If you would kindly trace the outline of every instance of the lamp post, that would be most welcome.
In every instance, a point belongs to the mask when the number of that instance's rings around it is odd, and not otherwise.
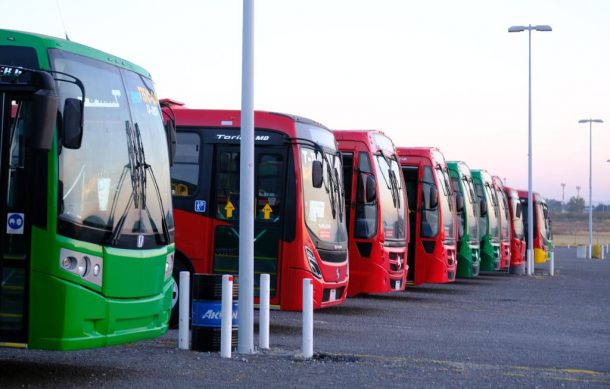
[[[564,213],[565,195],[565,188],[566,184],[565,183],[561,183],[562,189],[562,198],[561,209],[561,213]]]
[[[592,123],[603,123],[603,120],[599,119],[582,119],[577,123],[589,123],[590,136],[590,140],[589,176],[589,243],[588,258],[591,259],[592,257],[592,204]]]
[[[532,170],[532,120],[531,87],[531,34],[532,30],[543,32],[548,31],[552,31],[551,27],[547,25],[529,25],[525,26],[511,26],[508,30],[509,33],[516,32],[528,31],[528,237],[527,246],[528,250],[527,254],[528,266],[528,275],[532,275],[534,266],[533,235],[533,193]]]

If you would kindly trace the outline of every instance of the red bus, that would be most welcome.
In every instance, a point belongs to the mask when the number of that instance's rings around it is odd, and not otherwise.
[[[548,207],[544,198],[537,192],[532,193],[533,211],[533,241],[534,263],[545,263],[549,256],[549,252],[553,250],[552,239],[551,222],[549,216]],[[526,247],[527,250],[528,217],[527,219],[528,205],[528,190],[518,190],[518,193],[522,207],[525,233]]]
[[[348,289],[348,297],[363,293],[380,293],[395,290],[404,290],[408,269],[406,261],[407,251],[406,193],[393,142],[380,131],[334,131],[343,160],[343,170],[345,189],[346,219],[348,223],[350,279]]]
[[[509,270],[511,257],[511,219],[508,202],[504,191],[504,187],[501,179],[497,176],[493,176],[492,181],[499,207],[500,242],[500,270],[504,271]]]
[[[341,158],[332,132],[321,124],[298,116],[256,111],[254,115],[255,133],[255,205],[254,240],[255,296],[258,296],[259,274],[268,273],[271,278],[270,298],[273,307],[283,310],[302,310],[301,284],[304,277],[314,280],[314,307],[319,308],[340,304],[346,299],[348,280],[348,242],[345,222]],[[183,270],[200,273],[238,274],[240,169],[240,111],[191,109],[181,107],[179,103],[166,100],[165,115],[175,120],[177,133],[176,155],[171,174],[176,230],[176,250],[174,278],[177,284],[179,272]]]
[[[523,220],[522,208],[519,197],[518,192],[514,189],[505,186],[504,189],[508,202],[509,211],[511,223],[511,229],[510,233],[511,237],[511,255],[509,271],[510,274],[524,274],[525,270],[526,255],[525,252],[525,242]]]
[[[454,215],[455,203],[445,158],[438,148],[430,147],[420,147],[408,148],[398,147],[397,150],[406,185],[409,209],[410,239],[408,249],[408,263],[410,271],[407,279],[417,285],[425,283],[442,283],[453,282],[456,276],[457,262],[456,252],[457,242],[457,219]]]

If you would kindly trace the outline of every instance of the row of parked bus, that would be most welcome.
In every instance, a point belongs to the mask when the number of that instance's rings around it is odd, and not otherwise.
[[[255,230],[254,257],[256,274],[267,273],[271,275],[271,304],[282,310],[301,310],[301,279],[314,279],[314,307],[321,308],[339,304],[349,297],[361,294],[404,290],[407,284],[442,283],[453,282],[457,277],[474,278],[482,271],[507,271],[520,275],[525,269],[525,249],[523,217],[527,193],[504,186],[501,179],[483,170],[472,170],[462,161],[446,161],[440,150],[433,147],[396,147],[388,136],[377,130],[330,130],[320,123],[298,116],[256,111],[255,116]],[[240,166],[240,111],[189,109],[178,101],[161,100],[165,118],[174,122],[177,129],[176,156],[171,173],[176,234],[175,281],[182,270],[200,273],[238,273]],[[550,239],[548,214],[544,200],[536,193],[535,245],[537,262],[544,262]],[[255,295],[258,295],[258,277],[255,277]]]
[[[161,110],[150,74],[136,64],[78,43],[36,34],[0,29],[0,189],[0,216],[5,222],[0,240],[0,347],[66,350],[100,347],[156,337],[166,332],[177,296],[176,275],[183,270],[201,273],[238,273],[240,112],[187,109],[173,101],[163,101]],[[317,122],[299,117],[259,111],[255,115],[256,134],[255,205],[255,272],[271,274],[271,302],[281,309],[300,310],[302,278],[313,278],[316,308],[339,304],[348,296],[405,289],[405,283],[450,282],[457,276],[473,277],[480,271],[522,266],[523,253],[520,193],[504,188],[484,171],[469,171],[465,163],[446,163],[438,149],[396,149],[390,139],[379,131],[331,131]],[[544,201],[536,195],[536,248],[544,251],[550,229]]]

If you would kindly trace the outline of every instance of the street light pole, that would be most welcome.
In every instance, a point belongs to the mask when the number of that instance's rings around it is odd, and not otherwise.
[[[566,184],[565,183],[561,183],[562,189],[562,198],[561,209],[561,213],[564,213],[565,195],[565,188]]]
[[[528,238],[527,245],[528,275],[533,275],[534,261],[533,238],[533,189],[532,166],[532,118],[531,95],[531,34],[532,30],[544,32],[545,31],[552,31],[551,27],[547,25],[540,25],[532,26],[531,24],[527,26],[511,26],[508,30],[508,32],[521,32],[527,30],[528,32]]]
[[[588,258],[591,259],[592,257],[592,210],[593,212],[592,203],[592,123],[603,123],[603,120],[599,119],[582,119],[577,123],[589,123],[590,137],[589,170],[589,243]]]

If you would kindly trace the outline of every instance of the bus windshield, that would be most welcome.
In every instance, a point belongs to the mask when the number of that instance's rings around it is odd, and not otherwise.
[[[442,210],[443,225],[445,234],[445,241],[449,243],[454,241],[453,204],[451,200],[451,189],[446,170],[439,165],[437,165],[435,169],[438,183],[439,182],[442,189],[439,194],[439,198]]]
[[[501,189],[497,188],[496,191],[496,196],[498,200],[499,206],[501,224],[502,232],[502,236],[504,241],[510,241],[510,218],[507,201],[504,193]]]
[[[389,158],[380,153],[375,157],[375,168],[378,179],[379,197],[381,208],[384,238],[387,240],[406,240],[406,232],[404,216],[405,214],[405,203],[404,190],[401,183],[399,165],[395,158]]]
[[[342,178],[343,172],[340,154],[332,154],[326,151],[323,152],[307,145],[300,145],[300,154],[305,215],[305,221],[310,231],[320,240],[331,242],[347,242],[347,234],[344,211],[344,186]],[[320,161],[323,165],[323,185],[319,188],[314,187],[312,181],[312,167],[313,161]]]
[[[98,244],[102,244],[125,248],[151,248],[168,244],[172,239],[170,233],[173,227],[168,155],[166,139],[157,98],[151,80],[135,73],[98,61],[52,48],[50,55],[53,69],[79,78],[87,87],[84,104],[84,124],[82,144],[79,149],[60,148],[59,155],[60,204],[58,230],[64,235]],[[69,97],[83,99],[81,92],[75,85],[65,82],[58,82],[60,102]]]
[[[524,230],[523,223],[523,214],[519,217],[517,217],[517,207],[520,206],[520,199],[516,196],[511,196],[511,205],[513,224],[513,234],[516,239],[523,239],[523,234]]]
[[[500,230],[498,225],[499,209],[498,202],[495,193],[487,182],[485,185],[485,195],[487,203],[488,208],[489,232],[492,238],[499,242],[500,239]]]
[[[468,215],[468,229],[470,236],[471,241],[475,242],[478,241],[479,232],[478,229],[479,226],[477,221],[478,217],[478,203],[474,191],[473,187],[472,178],[469,178],[463,175],[463,182],[466,194],[465,199],[465,209]]]

